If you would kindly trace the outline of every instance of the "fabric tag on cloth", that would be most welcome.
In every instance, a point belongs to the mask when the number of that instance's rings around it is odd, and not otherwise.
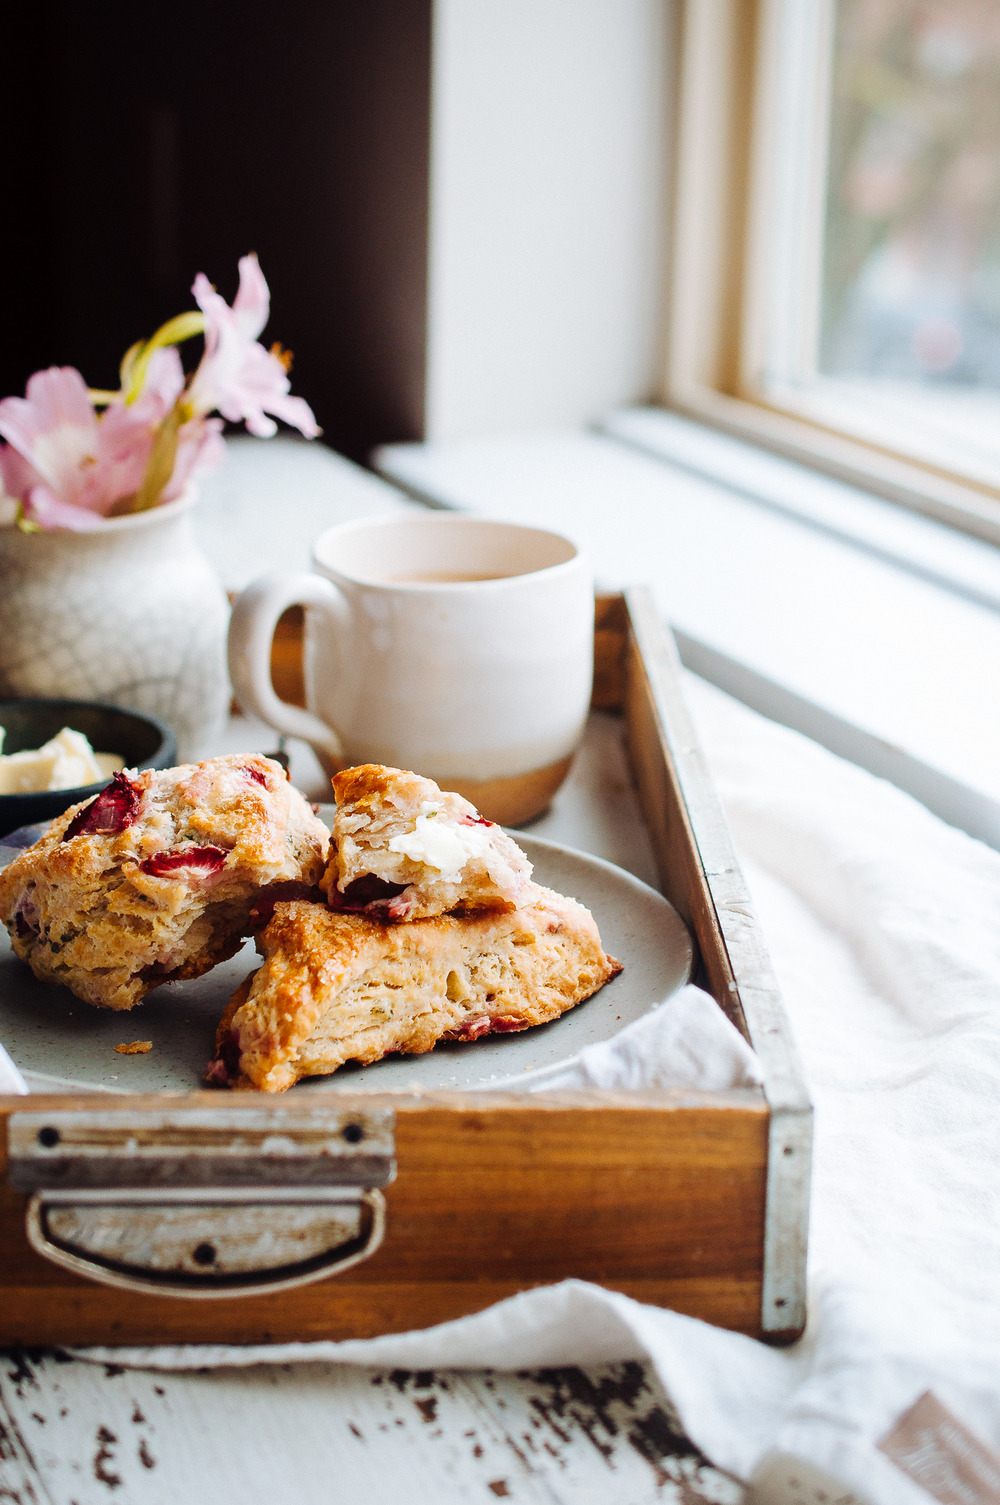
[[[879,1449],[904,1472],[943,1505],[996,1505],[1000,1498],[1000,1459],[959,1422],[930,1391],[926,1391],[896,1422],[891,1430],[878,1444]]]

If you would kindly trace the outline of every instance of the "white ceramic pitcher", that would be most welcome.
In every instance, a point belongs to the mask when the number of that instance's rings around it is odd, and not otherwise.
[[[190,514],[197,495],[192,487],[174,501],[147,511],[106,520],[100,529],[84,532],[22,532],[15,527],[0,528],[0,695],[92,698],[155,713],[175,730],[181,760],[198,757],[227,714],[229,691],[225,660],[228,604],[218,576],[193,539]]]

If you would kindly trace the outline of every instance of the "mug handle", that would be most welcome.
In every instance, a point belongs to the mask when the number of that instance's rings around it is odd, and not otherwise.
[[[279,699],[271,683],[271,653],[275,627],[282,613],[293,604],[322,611],[344,627],[350,619],[350,609],[344,596],[331,581],[312,572],[290,574],[273,573],[258,578],[242,591],[234,602],[228,636],[228,667],[238,704],[282,733],[305,740],[334,759],[340,758],[343,750],[336,732],[312,712]]]

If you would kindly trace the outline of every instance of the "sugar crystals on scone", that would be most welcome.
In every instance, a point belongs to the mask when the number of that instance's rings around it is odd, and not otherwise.
[[[456,910],[513,909],[520,903],[529,885],[532,865],[502,828],[480,816],[476,808],[459,794],[443,792],[434,781],[411,772],[369,763],[337,774],[332,782],[337,806],[329,865],[322,881],[331,909],[399,922],[431,917]]]
[[[232,755],[161,771],[121,772],[102,793],[60,816],[42,839],[0,871],[0,916],[10,932],[14,950],[42,980],[64,984],[82,999],[99,1007],[129,1009],[162,982],[197,977],[235,953],[251,929],[254,909],[280,894],[314,892],[325,863],[329,834],[277,763],[258,755]]]
[[[303,1077],[330,1074],[347,1061],[370,1064],[393,1052],[425,1053],[439,1041],[472,1041],[491,1033],[508,1033],[550,1022],[594,993],[622,969],[604,950],[590,911],[577,902],[529,882],[518,909],[472,911],[401,923],[330,911],[326,906],[301,900],[279,903],[257,942],[265,963],[236,992],[219,1026],[216,1058],[209,1066],[208,1079],[220,1085],[280,1092]]]

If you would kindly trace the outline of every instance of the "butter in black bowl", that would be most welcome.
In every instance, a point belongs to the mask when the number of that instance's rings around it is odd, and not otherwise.
[[[163,769],[176,763],[176,741],[170,726],[150,714],[98,702],[68,699],[22,698],[0,701],[0,724],[6,731],[2,750],[6,754],[41,748],[66,727],[83,734],[96,752],[117,754],[128,768]],[[76,788],[19,793],[0,794],[0,840],[22,827],[54,819],[70,807],[97,794],[110,781],[106,779]]]

